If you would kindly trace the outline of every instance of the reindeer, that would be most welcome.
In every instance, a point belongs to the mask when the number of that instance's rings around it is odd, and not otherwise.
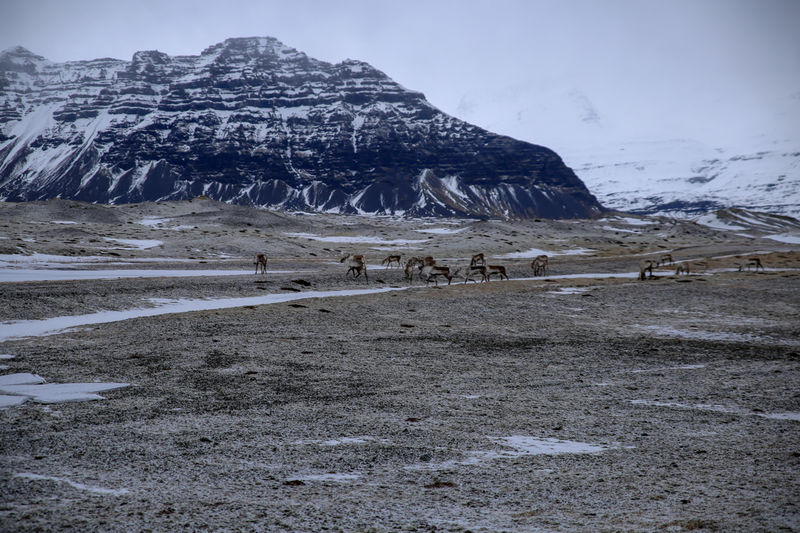
[[[672,265],[674,262],[672,255],[668,253],[661,255],[658,260],[656,266],[665,265]]]
[[[465,285],[469,280],[473,280],[471,279],[472,274],[478,272],[481,276],[481,282],[488,282],[489,278],[488,274],[487,267],[483,265],[478,266],[472,266],[468,268],[465,277]]]
[[[705,272],[708,267],[707,261],[695,261],[691,262],[687,261],[678,265],[676,269],[675,275],[685,274],[688,275],[694,272]]]
[[[476,266],[481,265],[479,266],[484,266],[486,265],[484,253],[480,253],[473,255],[470,262],[470,268]]]
[[[531,266],[534,272],[534,276],[545,276],[548,264],[548,255],[539,255],[532,261]]]
[[[406,263],[404,268],[405,278],[409,283],[413,282],[413,278],[414,268],[417,267],[422,268],[423,264],[422,259],[418,257],[411,257]]]
[[[342,258],[339,262],[347,264],[348,268],[346,275],[353,274],[354,279],[358,277],[363,272],[366,281],[368,282],[366,263],[363,255],[355,255],[351,254]]]
[[[653,277],[653,268],[657,267],[657,262],[650,260],[642,260],[639,264],[639,280],[647,280],[646,274],[649,270],[649,276],[651,280]]]
[[[261,274],[266,274],[267,262],[267,255],[263,253],[259,253],[255,255],[254,263],[256,269],[254,274],[259,274],[259,269]]]
[[[504,277],[507,281],[509,278],[507,274],[505,266],[499,265],[487,265],[487,281],[490,279],[492,275],[497,274],[502,281]]]
[[[438,286],[438,277],[440,276],[445,277],[448,281],[448,285],[450,285],[453,277],[450,272],[450,268],[445,266],[425,265],[420,269],[420,277],[426,280],[426,286],[432,279]]]
[[[752,257],[748,257],[743,263],[739,264],[738,269],[740,272],[744,270],[750,271],[750,267],[754,267],[757,273],[759,268],[763,271],[765,270],[761,262],[760,257],[754,256]]]
[[[392,265],[396,263],[397,267],[400,268],[401,266],[401,254],[397,254],[395,255],[389,255],[382,261],[381,265],[385,265],[388,270]]]
[[[463,277],[465,285],[469,281],[473,281],[477,282],[473,277],[474,274],[479,274],[481,278],[480,282],[488,281],[487,269],[484,265],[474,266],[466,265],[458,268],[452,272],[452,277]]]

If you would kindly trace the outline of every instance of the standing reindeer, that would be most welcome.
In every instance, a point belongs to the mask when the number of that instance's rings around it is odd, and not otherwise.
[[[470,267],[478,266],[478,265],[482,266],[486,265],[484,253],[479,253],[474,255],[473,255],[470,262]]]
[[[255,274],[259,274],[259,272],[266,275],[267,261],[267,255],[263,253],[259,253],[255,255],[254,263],[255,265]]]
[[[657,262],[650,260],[642,260],[639,264],[639,280],[647,280],[646,273],[649,272],[649,278],[652,279],[653,277],[653,268],[657,267]]]
[[[392,265],[392,264],[396,264],[399,269],[401,266],[401,254],[397,254],[395,255],[389,255],[383,260],[381,264],[386,266],[388,270]]]
[[[404,268],[405,278],[409,283],[413,283],[413,278],[414,268],[417,267],[422,268],[423,264],[421,259],[417,257],[411,257],[406,263]]]
[[[754,256],[752,257],[748,257],[743,263],[739,264],[738,270],[741,271],[745,270],[750,271],[750,267],[754,267],[757,273],[759,268],[763,271],[765,270],[761,262],[760,257]]]
[[[438,286],[438,277],[441,276],[448,280],[448,285],[450,285],[453,277],[450,272],[450,268],[445,266],[426,265],[421,268],[420,277],[426,281],[426,286],[432,279]]]
[[[368,277],[365,259],[363,255],[352,255],[352,254],[342,258],[339,262],[344,263],[349,267],[345,275],[347,276],[352,273],[354,279],[360,276],[363,271],[366,280],[368,283]]]
[[[488,282],[489,278],[487,271],[487,267],[483,265],[478,266],[472,266],[468,268],[465,274],[465,284],[472,279],[472,274],[476,273],[480,274],[481,278],[481,282]]]
[[[531,266],[534,272],[534,276],[545,276],[548,264],[548,255],[539,255],[532,261]]]
[[[672,255],[668,253],[664,254],[662,254],[659,258],[656,266],[665,265],[672,265],[674,262]]]
[[[492,275],[498,275],[501,280],[504,278],[508,281],[509,277],[507,274],[505,266],[501,265],[487,265],[487,280],[489,280]]]

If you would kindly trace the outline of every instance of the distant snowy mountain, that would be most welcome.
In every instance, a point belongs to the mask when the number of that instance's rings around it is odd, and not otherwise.
[[[459,116],[487,128],[521,139],[537,138],[556,149],[602,204],[611,209],[647,214],[694,215],[729,206],[800,217],[800,127],[800,92],[772,102],[773,114],[745,121],[748,138],[742,139],[739,132],[725,132],[721,123],[727,112],[736,113],[723,106],[710,111],[701,120],[693,123],[695,130],[686,131],[687,123],[677,116],[670,124],[648,124],[646,117],[631,117],[631,112],[617,94],[594,96],[576,88],[580,84],[574,79],[537,80],[501,91],[473,91],[464,95],[456,111]],[[509,107],[518,110],[512,115],[507,114]],[[707,125],[698,130],[697,122]]]
[[[714,149],[696,141],[681,140],[629,143],[576,151],[565,156],[576,172],[603,204],[612,209],[644,214],[694,215],[728,207],[736,207],[769,213],[800,217],[800,145],[786,141],[761,144],[755,143],[747,149],[720,148]]]
[[[202,194],[224,202],[280,209],[371,214],[571,218],[597,215],[603,208],[571,169],[550,149],[489,132],[439,111],[421,93],[407,90],[368,64],[350,60],[335,64],[318,61],[271,38],[240,38],[213,45],[197,56],[171,56],[157,51],[136,52],[130,62],[110,58],[56,64],[19,47],[0,52],[0,200],[23,201],[56,197],[102,203],[123,203],[191,198]]]

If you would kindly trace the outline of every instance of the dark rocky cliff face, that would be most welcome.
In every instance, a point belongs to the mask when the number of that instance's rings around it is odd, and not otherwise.
[[[202,195],[230,203],[296,210],[380,214],[570,218],[597,215],[603,208],[553,150],[487,132],[441,112],[427,102],[421,93],[407,90],[365,62],[351,61],[333,64],[317,61],[270,38],[239,38],[214,45],[197,56],[171,56],[155,51],[136,52],[131,62],[109,59],[54,64],[19,47],[0,53],[0,199],[8,201],[38,200],[56,197],[102,203],[122,203],[189,198]]]

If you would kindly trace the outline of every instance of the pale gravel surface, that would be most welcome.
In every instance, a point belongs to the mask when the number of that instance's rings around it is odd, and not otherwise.
[[[0,412],[0,531],[162,531],[181,530],[348,531],[790,531],[800,529],[800,421],[770,416],[800,411],[799,253],[783,243],[739,238],[690,224],[660,224],[636,234],[601,230],[608,222],[489,222],[463,222],[469,229],[457,234],[431,234],[429,247],[403,251],[458,259],[480,250],[491,256],[532,248],[593,248],[596,256],[562,256],[551,259],[551,274],[631,272],[643,253],[674,250],[675,259],[745,254],[760,250],[766,266],[781,269],[760,274],[731,272],[677,279],[664,270],[654,281],[596,278],[500,282],[411,289],[365,296],[303,300],[291,303],[144,318],[95,326],[69,333],[2,343],[0,352],[15,355],[4,372],[33,372],[52,382],[129,382],[133,386],[103,393],[103,401],[46,405],[29,402]],[[0,285],[0,320],[30,319],[145,306],[148,299],[249,296],[283,292],[395,286],[406,287],[399,272],[370,267],[370,284],[344,279],[338,256],[356,247],[287,237],[283,233],[374,235],[387,239],[419,239],[418,228],[445,227],[440,223],[279,215],[199,202],[110,208],[61,202],[0,207],[1,246],[45,253],[97,255],[105,250],[94,235],[166,241],[161,249],[124,251],[134,257],[197,257],[199,268],[249,268],[249,253],[266,249],[272,270],[304,270],[298,273],[221,277],[17,283]],[[515,436],[574,441],[608,448],[594,454],[518,455],[499,438]],[[198,226],[196,230],[154,229],[134,221],[175,213],[175,224]],[[513,278],[532,276],[527,260],[505,261]],[[47,220],[76,220],[82,224],[52,226]],[[730,267],[732,259],[719,259],[712,267]],[[387,252],[365,249],[378,262]],[[563,288],[585,289],[574,294],[553,294]],[[152,268],[189,268],[161,263]],[[65,244],[63,230],[77,242]]]

